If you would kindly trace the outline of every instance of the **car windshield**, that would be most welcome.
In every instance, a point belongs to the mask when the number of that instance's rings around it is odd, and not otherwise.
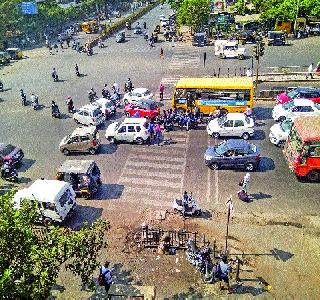
[[[4,156],[8,155],[12,152],[14,151],[15,147],[13,145],[9,144],[4,147],[5,148],[0,149],[0,154]]]
[[[283,121],[280,125],[281,129],[285,132],[289,132],[291,128],[292,124],[292,121],[290,120],[287,120]]]
[[[224,142],[216,146],[215,151],[217,154],[221,155],[225,153],[227,149],[226,148],[226,142]]]
[[[287,102],[283,104],[283,108],[286,110],[288,110],[294,107],[294,102],[292,101],[288,101],[290,102]]]
[[[150,91],[148,90],[147,89],[144,93],[144,96],[146,96],[150,95]]]
[[[221,126],[226,122],[227,118],[226,116],[222,116],[224,117],[220,117],[218,120],[219,127],[220,126]]]
[[[95,109],[92,113],[93,117],[95,117],[101,114],[101,110],[97,108],[98,109]]]
[[[320,110],[320,103],[314,103],[314,107],[315,106],[317,110]]]
[[[299,94],[300,93],[296,90],[294,90],[290,91],[287,95],[290,99],[292,99],[296,98]]]

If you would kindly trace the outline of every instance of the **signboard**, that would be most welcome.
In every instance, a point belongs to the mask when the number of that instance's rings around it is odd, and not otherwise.
[[[37,5],[36,2],[22,2],[21,5],[21,10],[23,14],[30,15],[34,15],[38,13],[37,9]]]

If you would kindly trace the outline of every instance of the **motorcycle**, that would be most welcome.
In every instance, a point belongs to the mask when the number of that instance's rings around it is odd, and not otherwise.
[[[1,178],[8,181],[14,182],[18,182],[18,174],[16,169],[6,164],[4,164],[1,169]]]
[[[167,118],[164,122],[163,125],[164,123],[164,127],[165,131],[170,132],[168,131],[173,131],[174,129],[174,124],[171,118]]]
[[[189,239],[187,243],[186,258],[190,263],[196,267],[196,269],[200,271],[201,273],[206,274],[210,272],[213,268],[213,263],[212,263],[210,255],[212,251],[209,247],[204,247],[200,249],[196,246],[195,242],[191,239]]]
[[[202,212],[196,201],[192,196],[192,192],[190,196],[186,193],[185,193],[182,198],[183,199],[175,199],[173,204],[173,208],[175,212],[179,213],[184,217],[200,216]]]
[[[37,96],[36,96],[34,101],[32,102],[32,106],[34,110],[36,110],[40,109],[39,101]]]
[[[59,81],[58,76],[56,73],[52,73],[52,77],[54,81],[54,82],[58,82]]]
[[[61,116],[61,115],[58,105],[56,105],[56,104],[52,106],[52,117],[56,118],[60,118]]]
[[[112,96],[111,95],[110,100],[114,103],[115,107],[119,107],[120,105],[120,95],[118,93],[114,92]]]

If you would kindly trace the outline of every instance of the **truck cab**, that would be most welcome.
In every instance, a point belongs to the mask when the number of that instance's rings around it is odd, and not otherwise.
[[[246,50],[244,47],[239,47],[238,43],[234,41],[222,40],[217,40],[215,43],[215,55],[220,57],[221,58],[225,59],[226,58],[236,58],[241,59],[239,60],[245,59],[246,55],[247,55]]]

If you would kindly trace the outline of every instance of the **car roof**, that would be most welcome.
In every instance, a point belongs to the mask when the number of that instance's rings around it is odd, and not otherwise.
[[[245,114],[243,113],[228,113],[226,116],[228,120],[242,120],[246,118]]]
[[[298,87],[297,86],[296,91],[315,91],[320,92],[320,88],[310,87]]]
[[[229,149],[239,148],[248,149],[250,147],[250,143],[247,142],[247,141],[240,139],[229,139],[227,140],[226,141],[225,146]]]
[[[100,99],[99,97],[99,99],[94,102],[96,102],[102,105],[103,104],[112,102],[112,100],[101,97]]]
[[[155,101],[151,99],[140,99],[136,102],[139,104],[156,104],[156,101]]]
[[[296,98],[298,99],[293,99],[294,105],[297,106],[305,106],[303,105],[313,106],[314,102],[312,100],[308,99],[300,98]]]
[[[63,173],[68,173],[83,174],[87,172],[88,170],[95,162],[94,160],[67,160],[59,167],[58,172]]]
[[[147,119],[145,118],[125,118],[123,122],[121,123],[124,124],[143,124],[147,122]]]
[[[95,126],[88,126],[84,127],[78,127],[72,132],[71,136],[87,134],[94,134],[97,130]]]
[[[135,88],[133,91],[133,93],[144,93],[149,90],[146,88]]]
[[[234,46],[238,45],[238,42],[234,41],[229,41],[224,45],[227,46]]]
[[[101,109],[96,105],[89,104],[82,106],[79,110],[79,111],[82,110],[88,110],[86,111],[91,110]]]

